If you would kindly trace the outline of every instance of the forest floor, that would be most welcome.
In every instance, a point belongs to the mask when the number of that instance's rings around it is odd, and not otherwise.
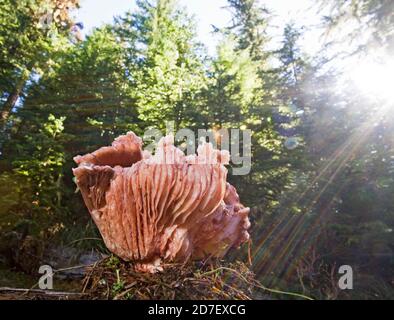
[[[113,256],[101,260],[86,269],[85,277],[83,279],[65,280],[54,279],[54,290],[39,290],[29,277],[22,273],[0,271],[0,277],[7,280],[13,287],[0,287],[0,300],[11,300],[22,299],[33,300],[108,299],[112,300],[143,299],[223,299],[272,299],[269,295],[262,292],[264,288],[255,279],[248,266],[242,262],[234,262],[212,261],[204,263],[200,262],[189,262],[185,264],[165,264],[163,272],[152,274],[135,272],[131,264],[121,261]],[[8,282],[2,281],[2,286]]]

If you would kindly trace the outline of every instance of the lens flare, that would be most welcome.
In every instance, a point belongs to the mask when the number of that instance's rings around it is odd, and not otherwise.
[[[366,59],[357,64],[350,73],[350,77],[353,82],[358,88],[364,94],[374,98],[384,100],[391,103],[394,99],[394,61],[387,61],[380,63]]]

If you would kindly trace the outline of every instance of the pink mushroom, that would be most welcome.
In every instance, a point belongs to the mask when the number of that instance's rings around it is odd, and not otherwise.
[[[78,165],[73,172],[86,205],[103,238],[106,245],[110,251],[127,261],[133,261],[137,270],[145,272],[154,272],[162,270],[161,263],[173,261],[183,262],[189,259],[201,259],[209,256],[222,257],[232,247],[237,247],[250,238],[247,230],[250,225],[248,217],[249,209],[241,204],[235,188],[226,182],[227,170],[224,166],[229,160],[229,152],[216,150],[208,142],[199,146],[196,155],[186,157],[181,150],[174,146],[172,135],[161,138],[154,156],[142,150],[142,140],[130,131],[128,134],[117,138],[110,147],[103,147],[92,153],[73,158]]]

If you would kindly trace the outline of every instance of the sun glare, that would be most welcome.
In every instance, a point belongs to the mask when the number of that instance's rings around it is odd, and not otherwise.
[[[350,74],[351,79],[362,93],[374,98],[384,100],[387,102],[390,102],[394,101],[394,61],[391,61],[383,63],[379,63],[372,61],[365,60],[360,62],[357,66],[354,67]]]

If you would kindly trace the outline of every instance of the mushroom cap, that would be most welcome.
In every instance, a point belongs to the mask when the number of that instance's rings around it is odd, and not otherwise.
[[[214,149],[210,143],[202,143],[197,150],[197,155],[185,156],[183,152],[174,146],[172,136],[166,136],[160,140],[154,155],[142,150],[142,141],[134,133],[130,132],[117,138],[110,147],[104,147],[83,156],[73,158],[79,166],[72,170],[87,207],[103,238],[106,245],[110,251],[127,261],[134,261],[138,271],[153,272],[161,270],[161,261],[185,261],[190,258],[199,259],[210,256],[221,257],[232,247],[236,247],[249,238],[247,230],[250,225],[248,218],[249,208],[245,208],[239,201],[239,197],[234,187],[226,182],[227,170],[224,165],[229,163],[229,152]]]

